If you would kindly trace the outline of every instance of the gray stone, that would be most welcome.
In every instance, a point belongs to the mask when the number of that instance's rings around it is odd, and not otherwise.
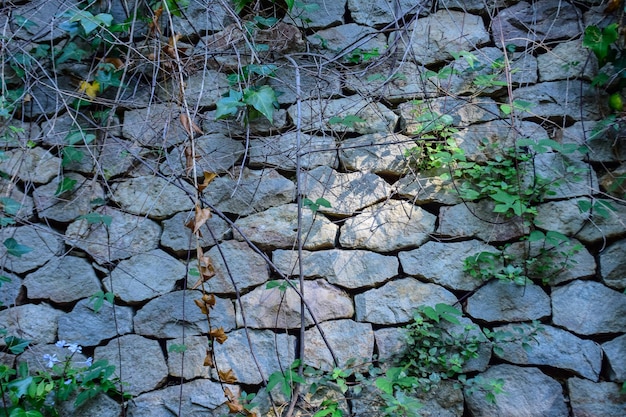
[[[296,170],[297,155],[300,154],[300,169],[312,169],[319,166],[329,166],[333,168],[338,168],[338,161],[335,140],[330,136],[321,137],[300,133],[300,144],[298,148],[298,132],[288,132],[277,136],[263,137],[251,140],[249,150],[250,158],[249,167],[270,167],[293,171]]]
[[[62,176],[57,177],[47,184],[37,187],[33,193],[33,197],[39,217],[60,222],[70,222],[74,220],[78,217],[90,213],[95,206],[102,205],[91,203],[94,201],[100,201],[104,202],[105,194],[103,187],[97,182],[92,179],[88,179],[78,174],[72,173],[67,173]],[[62,181],[68,180],[76,182],[72,189],[60,194],[55,193]]]
[[[342,141],[339,150],[339,154],[340,160],[345,169],[352,171],[371,172],[382,175],[401,175],[406,172],[409,160],[406,155],[410,149],[415,145],[412,139],[403,135],[391,133],[389,134],[375,134],[363,135],[356,138],[349,138]]]
[[[194,139],[194,147],[196,154],[195,163],[196,175],[201,176],[203,171],[218,173],[222,173],[229,172],[231,169],[239,160],[244,153],[244,147],[241,141],[234,140],[222,134],[208,134]],[[189,163],[194,159],[187,155],[190,150],[189,146],[181,146],[175,148],[166,155],[166,160],[160,169],[164,174],[169,175],[174,174],[178,176],[194,176]]]
[[[50,372],[50,368],[44,355],[56,356],[59,361],[64,362],[68,361],[75,368],[81,368],[85,367],[87,358],[84,354],[78,351],[72,353],[65,344],[72,342],[70,341],[61,340],[52,344],[43,344],[31,345],[22,353],[17,358],[17,362],[28,364],[29,373],[34,374],[40,372]],[[56,344],[61,342],[65,342],[62,347]]]
[[[96,416],[101,417],[118,417],[122,412],[122,406],[115,400],[103,393],[100,393],[93,398],[91,398],[79,407],[75,407],[74,403],[76,399],[75,395],[71,397],[66,401],[61,401],[58,405],[60,415],[78,417],[92,417]]]
[[[597,100],[597,90],[588,83],[576,83],[576,88],[570,81],[552,81],[540,83],[533,85],[516,89],[514,95],[515,99],[533,103],[528,115],[523,114],[522,117],[531,117],[535,115],[540,115],[546,118],[552,118],[565,121],[568,118],[575,121],[584,120],[598,120],[602,118],[604,102]]]
[[[610,366],[609,374],[612,381],[619,382],[626,381],[626,335],[622,335],[602,344],[602,349],[607,360]]]
[[[494,366],[479,376],[485,381],[498,380],[502,381],[504,393],[496,396],[496,402],[488,400],[486,391],[476,389],[471,393],[467,387],[465,391],[465,400],[471,416],[475,417],[536,416],[567,417],[568,411],[563,394],[563,389],[557,381],[545,375],[538,368],[524,368],[506,364]]]
[[[528,233],[528,227],[524,225],[522,218],[518,216],[508,218],[500,213],[494,213],[494,202],[486,198],[475,203],[470,202],[449,207],[442,207],[440,211],[437,233],[448,236],[455,237],[476,237],[486,242],[502,242],[522,237]]]
[[[584,379],[576,378],[569,378],[567,382],[573,417],[604,416],[623,416],[626,409],[626,394],[620,389],[620,385],[609,382],[601,382],[595,383]]]
[[[588,120],[577,122],[566,128],[561,129],[558,133],[561,142],[566,145],[574,144],[578,145],[585,152],[576,151],[567,155],[579,159],[588,158],[590,162],[617,162],[626,159],[626,141],[623,137],[619,135],[615,138],[611,137],[613,128],[609,126],[603,128],[601,122]]]
[[[450,117],[451,121],[450,125],[456,127],[465,127],[475,123],[480,123],[495,120],[499,114],[499,110],[495,101],[492,99],[484,97],[467,99],[458,99],[450,97],[440,97],[426,100],[415,100],[403,103],[399,105],[400,114],[402,118],[403,127],[403,131],[410,135],[431,131],[437,126],[444,122],[443,116]],[[432,122],[427,116],[432,116]],[[427,121],[422,120],[427,117]]]
[[[386,256],[363,250],[349,250],[334,249],[313,252],[303,251],[302,258],[302,266],[304,277],[321,277],[326,279],[331,283],[347,288],[357,288],[370,287],[383,282],[398,274],[398,259],[393,256]],[[297,251],[277,250],[273,252],[273,262],[279,271],[288,276],[297,276],[299,268],[298,255]]]
[[[38,146],[33,148],[20,149],[16,149],[5,151],[1,160],[0,158],[0,170],[11,177],[16,177],[25,182],[39,184],[43,184],[48,182],[59,175],[61,168],[61,159],[54,156],[48,151]]]
[[[295,186],[293,182],[280,175],[277,171],[271,169],[259,170],[252,170],[244,169],[242,176],[238,178],[222,177],[216,178],[203,193],[203,197],[210,202],[219,210],[223,212],[241,215],[247,215],[265,210],[271,207],[293,202],[295,198]]]
[[[328,2],[324,0],[313,0],[302,4],[295,4],[289,16],[293,18],[297,26],[306,28],[317,29],[331,26],[335,26],[343,23],[343,16],[345,12],[347,0],[341,0],[334,2]]]
[[[76,114],[64,113],[62,114],[56,114],[47,118],[41,124],[42,142],[51,147],[71,145],[77,148],[84,148],[89,135],[95,135],[96,137],[92,143],[97,143],[100,139],[98,129],[102,130],[105,126],[94,126],[94,121],[87,116],[80,113]],[[107,129],[107,138],[112,138],[121,134],[121,126],[119,118],[112,114],[110,125]],[[68,140],[69,133],[83,133],[75,143],[70,143]]]
[[[43,225],[28,225],[17,227],[5,227],[0,230],[0,240],[3,244],[0,248],[0,259],[3,259],[3,267],[15,273],[24,273],[35,269],[43,265],[55,256],[60,255],[63,250],[63,244],[57,232]],[[8,239],[13,239],[17,245],[21,245],[25,248],[18,246],[12,249],[13,254],[9,251],[7,245],[14,243]]]
[[[626,240],[623,239],[612,244],[601,252],[599,257],[601,277],[604,284],[617,290],[622,290],[626,289]]]
[[[606,190],[607,194],[618,199],[626,197],[626,163],[622,163],[620,166],[613,170],[611,170],[604,174],[600,179],[600,183],[601,189]]]
[[[72,311],[58,318],[59,339],[66,340],[85,346],[95,346],[103,341],[120,335],[129,333],[133,331],[133,312],[132,308],[124,306],[112,305],[105,301],[102,305],[100,309],[96,312],[93,307],[94,301],[87,299],[83,299],[76,304]]]
[[[388,196],[390,187],[383,179],[374,174],[357,172],[351,173],[339,173],[329,167],[319,167],[315,169],[301,174],[300,185],[302,194],[315,203],[320,197],[330,203],[330,207],[320,206],[318,211],[341,217],[349,216],[362,209],[384,199]]]
[[[34,215],[34,202],[32,197],[22,192],[14,182],[2,178],[0,181],[0,191],[3,215],[1,216],[13,220],[19,220],[23,221],[27,220]]]
[[[301,104],[300,123],[303,131],[333,131],[339,133],[354,133],[365,134],[393,132],[399,117],[381,103],[371,101],[356,95],[348,97],[324,101],[316,100],[303,100]],[[292,120],[297,120],[297,106],[293,105],[288,108],[288,113]],[[350,120],[355,116],[361,120]]]
[[[598,67],[598,63],[594,54],[589,54],[589,51],[583,47],[581,39],[559,43],[552,49],[537,57],[540,81],[551,81],[577,78],[591,81],[596,74]]]
[[[157,176],[152,176],[148,177],[140,177],[128,179],[113,185],[112,189],[113,193],[112,200],[118,204],[120,208],[133,214],[142,215],[146,215],[151,218],[160,219],[171,216],[177,212],[192,209],[194,205],[192,199],[195,194],[193,187],[183,181],[172,182]]]
[[[292,248],[296,246],[298,223],[298,209],[296,204],[288,204],[271,208],[259,213],[252,214],[244,218],[239,219],[234,223],[240,230],[234,232],[235,239],[243,240],[242,235],[263,250],[272,250],[278,248]],[[315,214],[310,210],[303,207],[301,215],[301,237],[303,244],[303,248],[309,250],[326,249],[334,247],[338,226],[333,223],[321,214]]]
[[[382,1],[360,0],[348,0],[348,8],[351,12],[351,16],[356,23],[362,24],[368,26],[375,26],[394,22],[407,14],[417,14],[424,11],[429,5],[429,1],[421,1],[417,2],[410,0],[403,0],[396,2],[388,0]]]
[[[123,135],[127,138],[138,142],[141,146],[155,148],[157,149],[179,144],[190,138],[189,135],[184,129],[180,119],[181,111],[178,107],[172,104],[153,104],[146,108],[126,111],[124,114],[124,122],[122,130]]]
[[[131,257],[135,254],[142,253],[154,249],[158,246],[161,230],[158,224],[146,218],[132,215],[109,207],[104,207],[96,210],[96,213],[110,218],[110,226],[100,223],[91,224],[85,219],[78,220],[70,224],[66,231],[66,242],[87,252],[99,263],[104,263]]]
[[[124,391],[136,396],[144,392],[150,391],[158,387],[166,380],[168,371],[159,342],[136,335],[125,335],[112,340],[107,345],[96,347],[94,354],[94,360],[106,359],[112,364],[117,364],[114,376],[121,378],[124,384]]]
[[[61,75],[57,73],[54,77],[41,75],[39,79],[34,79],[23,92],[28,95],[30,100],[23,106],[23,115],[32,120],[42,117],[50,117],[65,110],[67,105],[67,96],[62,96],[63,92],[76,91],[76,85],[72,77],[65,75]]]
[[[15,305],[20,294],[23,282],[22,278],[5,271],[0,270],[0,276],[3,277],[3,280],[0,284],[0,307],[10,307]],[[9,279],[8,282],[4,280],[5,279]]]
[[[188,251],[196,248],[196,240],[192,234],[192,230],[185,225],[190,221],[194,219],[194,212],[181,212],[174,215],[172,218],[162,221],[163,231],[161,238],[161,245],[175,252],[179,255],[183,255]],[[226,239],[230,234],[230,226],[226,221],[216,215],[212,215],[200,229],[201,235],[198,242],[199,246],[203,248],[214,246],[216,243],[212,236],[219,241]]]
[[[129,401],[128,412],[128,417],[172,417],[172,410],[181,410],[180,416],[193,417],[218,417],[228,414],[228,409],[224,404],[226,400],[223,389],[228,387],[238,399],[241,394],[240,387],[231,385],[225,385],[206,379],[197,379],[180,385],[176,385],[142,394]]]
[[[24,122],[16,119],[10,119],[8,120],[3,120],[3,124],[1,130],[0,145],[3,149],[18,148],[23,148],[27,147],[29,143],[33,143],[42,140],[42,129],[35,123]]]
[[[185,278],[187,270],[184,264],[158,248],[157,249],[136,255],[121,261],[110,274],[102,281],[108,292],[114,292],[116,296],[126,303],[135,304],[154,298],[172,291],[177,283]]]
[[[204,361],[210,346],[209,338],[204,335],[199,336],[187,336],[183,338],[179,338],[167,340],[166,344],[167,348],[167,360],[168,372],[170,376],[189,380],[200,377],[205,378],[210,378],[210,367],[204,365]],[[184,353],[179,352],[173,348],[179,346],[184,346]]]
[[[13,11],[12,16],[18,15],[27,19],[30,24],[26,25],[18,24],[15,21],[14,33],[17,38],[37,42],[52,41],[68,34],[58,26],[68,18],[62,15],[66,12],[71,12],[79,7],[75,0],[34,0],[18,7]]]
[[[390,200],[364,209],[362,213],[346,220],[342,227],[339,241],[343,248],[354,248],[367,249],[379,252],[389,252],[400,249],[410,248],[422,245],[429,239],[435,228],[436,216],[406,201]]]
[[[326,65],[313,68],[299,67],[300,83],[300,99],[304,100],[316,98],[328,98],[335,95],[341,89],[342,73],[337,69],[330,65]],[[275,70],[272,77],[268,81],[268,85],[272,87],[277,95],[277,101],[281,104],[292,104],[296,102],[298,97],[295,79],[295,70],[292,63],[287,61],[283,63],[279,61],[280,65]],[[317,14],[322,14],[326,11],[336,8],[346,0],[331,3],[327,2]],[[305,4],[310,5],[321,0],[313,0]],[[296,10],[299,5],[295,4],[293,10]],[[292,17],[297,15],[292,12]],[[289,18],[285,15],[285,19]]]
[[[611,200],[595,199],[591,201],[587,198],[574,199],[544,203],[537,206],[537,214],[535,220],[537,226],[559,232],[566,235],[575,237],[584,243],[593,243],[621,236],[626,230],[626,225],[621,219],[626,218],[626,208],[621,205],[613,204]],[[593,214],[589,221],[589,211],[581,212],[587,205],[592,205]]]
[[[220,30],[232,20],[225,7],[221,2],[209,2],[191,1],[184,9],[184,15],[180,17],[176,16],[172,16],[173,24],[172,33],[179,33],[184,36],[195,35],[207,31],[212,32]]]
[[[444,243],[431,241],[412,251],[401,252],[398,254],[404,273],[414,276],[423,278],[430,282],[440,285],[452,290],[472,291],[480,286],[482,282],[463,271],[463,262],[465,258],[484,252],[490,252],[497,253],[496,248],[476,240],[468,240],[470,241]]]
[[[231,369],[240,384],[259,384],[267,379],[271,373],[289,368],[295,358],[295,350],[296,338],[283,333],[276,334],[268,330],[250,330],[240,329],[227,334],[228,338],[223,344],[216,343],[214,347],[215,360],[222,372]],[[260,370],[256,366],[253,356],[259,362]]]
[[[511,282],[497,281],[491,281],[482,287],[467,299],[465,310],[467,314],[476,319],[492,322],[505,321],[516,322],[540,319],[549,316],[551,312],[550,303],[550,298],[538,285],[528,284],[521,286]]]
[[[478,325],[468,318],[463,316],[458,318],[459,324],[450,323],[444,320],[440,324],[445,333],[454,339],[458,340],[461,335],[468,338],[476,340],[479,344],[476,353],[476,357],[468,359],[463,365],[461,369],[461,373],[478,372],[484,372],[489,366],[492,355],[492,342],[489,341]]]
[[[451,53],[455,53],[472,50],[490,41],[489,33],[485,30],[483,21],[479,16],[455,11],[441,10],[424,18],[416,19],[412,29],[409,50],[412,58],[417,64],[427,65],[443,61],[452,57]]]
[[[361,323],[345,319],[322,322],[318,327],[313,327],[305,332],[304,362],[313,367],[324,370],[332,370],[337,366],[343,369],[350,359],[356,359],[357,364],[371,362],[374,346],[374,333],[370,323]],[[335,365],[328,348],[333,350],[338,363]],[[320,328],[328,342],[329,348],[320,335]]]
[[[137,312],[134,319],[135,333],[151,338],[170,339],[183,337],[183,332],[186,337],[208,333],[208,328],[207,316],[201,312],[193,301],[202,297],[202,291],[176,291],[164,295],[150,301]],[[216,298],[215,307],[210,311],[211,321],[215,326],[223,327],[225,331],[229,331],[235,327],[235,313],[232,301],[226,299]]]
[[[231,294],[236,294],[235,284],[238,292],[264,283],[269,280],[269,271],[264,258],[249,247],[247,243],[236,241],[224,241],[210,249],[205,255],[211,259],[215,272],[215,276],[211,278],[202,285],[208,293]],[[194,285],[198,278],[194,276],[189,276],[187,283],[190,288]]]
[[[397,324],[408,323],[413,317],[414,311],[421,306],[434,306],[439,303],[456,304],[457,298],[450,292],[439,285],[423,283],[413,278],[404,278],[390,282],[379,288],[369,290],[363,293],[354,296],[356,311],[356,320],[380,324]]]
[[[381,33],[370,27],[361,25],[354,23],[349,23],[316,31],[315,34],[307,36],[307,40],[311,45],[318,46],[322,49],[322,53],[326,53],[329,57],[336,58],[342,57],[344,61],[347,60],[346,53],[354,50],[358,48],[362,51],[368,51],[377,50],[381,54],[387,46],[386,37]]]
[[[626,295],[608,288],[599,283],[590,281],[575,281],[562,287],[555,288],[552,293],[553,324],[563,327],[575,333],[585,335],[609,333],[620,333],[626,331],[626,322],[622,319],[626,314]]]
[[[497,332],[501,331],[508,332],[520,339],[509,342],[501,342],[497,344],[501,350],[495,350],[495,355],[507,362],[520,365],[538,365],[555,367],[561,369],[571,371],[580,376],[594,381],[598,380],[602,364],[602,350],[596,342],[581,339],[564,330],[550,326],[542,326],[544,330],[537,333],[533,339],[528,342],[529,348],[525,349],[522,345],[523,338],[531,335],[529,328],[522,328],[519,332],[514,325],[507,325],[493,329]]]
[[[408,335],[408,330],[404,327],[389,327],[387,328],[381,328],[374,331],[375,340],[378,354],[378,358],[380,362],[388,367],[396,363],[403,355],[406,348],[406,339]]]
[[[90,264],[85,259],[72,256],[55,257],[42,267],[25,277],[24,284],[27,290],[28,299],[47,299],[59,303],[66,303],[89,297],[101,290],[100,282],[96,275],[94,270]]]
[[[497,45],[501,47],[511,44],[532,49],[547,42],[564,39],[568,39],[580,33],[582,26],[579,16],[580,12],[576,7],[563,7],[559,1],[551,0],[540,4],[520,2],[499,12],[493,19],[491,27],[492,33]]]
[[[237,303],[237,321],[240,328],[244,326],[242,311],[245,312],[246,320],[245,324],[251,328],[269,328],[274,329],[299,328],[301,324],[300,315],[300,297],[290,286],[283,290],[277,287],[268,289],[261,285],[241,297],[241,305]],[[312,310],[314,318],[319,322],[343,318],[351,318],[355,312],[351,299],[347,293],[321,279],[311,281],[305,280],[302,292],[307,305],[307,312],[305,316],[305,325],[309,326],[314,323],[308,308]],[[297,281],[293,284],[298,286]]]
[[[418,205],[432,203],[437,203],[447,205],[453,205],[461,203],[461,199],[456,191],[455,184],[450,178],[449,170],[444,168],[421,171],[412,171],[394,184],[399,196],[409,199],[413,203]]]
[[[13,307],[0,311],[0,322],[6,331],[7,336],[14,336],[28,340],[33,344],[43,344],[56,342],[57,332],[57,319],[63,316],[63,312],[53,308],[44,302],[40,304],[27,304]],[[3,337],[0,341],[0,345],[6,346],[6,342]]]

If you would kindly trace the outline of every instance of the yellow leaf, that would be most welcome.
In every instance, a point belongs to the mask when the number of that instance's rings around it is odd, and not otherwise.
[[[219,379],[223,382],[228,384],[232,384],[238,381],[231,369],[230,369],[226,371],[218,371]]]
[[[201,192],[213,181],[213,179],[217,177],[217,174],[215,173],[204,171],[203,173],[204,179],[202,183],[198,185],[198,189],[200,193]]]
[[[98,81],[93,81],[95,82],[90,83],[86,81],[81,81],[79,88],[79,92],[84,92],[87,96],[91,98],[95,98],[97,94],[100,90],[100,85]]]

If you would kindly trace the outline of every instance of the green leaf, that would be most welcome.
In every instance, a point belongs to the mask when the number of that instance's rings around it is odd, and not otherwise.
[[[87,214],[79,216],[77,219],[82,219],[86,220],[90,224],[97,224],[101,223],[110,228],[112,221],[112,217],[108,215],[104,215],[96,212],[92,212]]]
[[[534,230],[529,234],[528,239],[529,242],[533,242],[540,241],[545,239],[545,237],[544,233],[538,230]]]
[[[73,190],[77,182],[77,180],[65,177],[59,182],[59,184],[55,193],[55,196],[59,196],[65,192]]]
[[[9,197],[0,197],[0,203],[2,206],[5,213],[11,215],[16,215],[20,208],[21,208],[21,204],[13,199]]]
[[[217,107],[215,115],[215,119],[218,120],[226,118],[232,116],[236,115],[240,107],[244,107],[245,105],[242,101],[243,96],[242,93],[235,90],[229,90],[229,95],[222,98],[216,103]]]
[[[73,130],[63,139],[70,145],[74,145],[79,142],[81,143],[88,144],[95,140],[96,136],[95,134],[86,134],[81,130]]]
[[[19,257],[34,250],[27,246],[20,244],[13,238],[7,238],[3,243],[6,248],[8,253],[14,256]]]
[[[23,353],[30,343],[30,341],[28,340],[13,336],[6,336],[5,341],[6,345],[10,352],[14,354],[19,354]]]
[[[62,49],[61,54],[56,60],[57,64],[63,63],[71,59],[76,61],[80,61],[91,54],[91,52],[80,48],[75,42],[70,42]]]
[[[256,88],[245,88],[243,100],[246,104],[251,106],[265,116],[270,123],[273,123],[273,113],[275,108],[278,108],[278,105],[275,92],[272,87],[266,85]]]
[[[170,353],[183,353],[187,350],[187,346],[183,344],[171,344],[168,348],[168,350],[166,350]]]
[[[16,408],[11,411],[9,417],[43,417],[43,416],[39,411],[33,410],[25,411],[24,409],[20,408]]]
[[[63,168],[74,163],[79,163],[83,160],[84,156],[83,151],[76,148],[72,146],[67,146],[63,148],[62,155],[62,162],[61,164]]]

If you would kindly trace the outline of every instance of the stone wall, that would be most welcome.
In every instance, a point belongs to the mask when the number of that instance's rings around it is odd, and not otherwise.
[[[36,367],[59,339],[82,345],[84,354],[113,361],[133,398],[125,409],[104,395],[79,410],[65,410],[72,416],[215,416],[227,414],[222,388],[211,368],[203,365],[208,345],[209,323],[193,302],[203,295],[197,287],[196,241],[185,224],[194,218],[195,194],[190,168],[219,174],[202,193],[202,204],[213,212],[198,243],[215,266],[215,276],[203,286],[216,297],[210,325],[223,328],[229,339],[213,348],[219,368],[232,370],[238,381],[231,390],[258,391],[263,415],[268,411],[262,384],[271,373],[292,363],[303,341],[306,364],[330,370],[334,363],[320,335],[321,329],[342,367],[351,358],[370,362],[374,356],[388,360],[403,347],[403,328],[419,305],[458,304],[471,321],[487,329],[503,329],[538,319],[545,329],[528,352],[512,342],[496,353],[487,348],[465,372],[503,380],[505,392],[492,405],[480,391],[472,395],[446,384],[422,398],[424,416],[616,416],[626,414],[626,397],[618,391],[626,376],[626,205],[606,192],[611,179],[624,170],[625,150],[623,136],[589,139],[609,110],[590,82],[598,68],[593,56],[580,44],[585,25],[609,23],[602,1],[464,1],[306,0],[305,5],[318,4],[316,11],[298,6],[276,26],[254,30],[252,54],[241,21],[221,2],[192,0],[184,16],[172,19],[183,53],[176,61],[166,51],[169,24],[164,23],[160,42],[145,36],[151,30],[139,24],[136,46],[128,55],[127,88],[98,97],[115,111],[106,128],[94,124],[91,111],[75,112],[69,104],[78,91],[71,75],[84,80],[89,69],[67,63],[57,78],[42,78],[25,87],[29,96],[8,124],[26,129],[17,138],[4,140],[2,194],[21,205],[4,213],[17,221],[0,229],[0,241],[12,238],[33,250],[18,256],[3,244],[0,248],[4,273],[12,282],[2,284],[0,322],[11,333],[33,341],[34,347],[18,357],[2,352],[3,363],[25,360]],[[553,193],[536,204],[536,223],[568,236],[567,246],[582,245],[564,269],[521,286],[500,280],[480,281],[463,272],[463,259],[513,242],[509,250],[524,250],[528,227],[518,219],[496,215],[487,201],[464,202],[441,171],[417,171],[406,153],[415,146],[425,110],[452,117],[453,137],[470,160],[488,161],[521,138],[576,143],[588,151],[564,157],[551,151],[533,158],[536,176],[559,182]],[[276,71],[265,82],[280,93],[272,124],[260,117],[245,127],[239,119],[215,120],[216,102],[229,91],[227,76],[241,63],[277,65]],[[40,24],[38,31],[7,25],[13,45],[65,40],[56,11],[76,7],[71,0],[37,0],[16,6],[13,12]],[[300,340],[300,298],[293,289],[268,288],[267,282],[301,275],[305,279],[301,290],[308,305],[304,341]],[[86,157],[62,163],[66,136],[77,125],[95,141],[74,147]],[[605,217],[580,214],[579,202],[612,201],[613,210]],[[369,395],[351,400],[353,416],[381,416]],[[499,106],[516,99],[534,104],[529,110],[504,114]],[[115,293],[114,305],[105,302],[96,314],[91,296],[101,291]],[[331,205],[298,210],[297,193],[314,203],[322,198]],[[126,12],[120,1],[112,1],[111,15],[122,21]],[[197,126],[191,159],[188,114]],[[60,182],[76,180],[72,189],[58,195]],[[186,345],[185,355],[167,350],[172,344]],[[471,51],[478,60],[474,65],[461,54]],[[381,56],[364,59],[375,48]],[[497,147],[480,147],[484,139]]]

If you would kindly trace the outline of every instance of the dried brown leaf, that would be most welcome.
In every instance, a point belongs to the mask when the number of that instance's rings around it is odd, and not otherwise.
[[[212,352],[208,350],[206,351],[206,355],[203,362],[203,366],[205,366],[213,368],[214,366],[212,355]]]
[[[216,329],[212,329],[209,334],[214,339],[219,343],[222,344],[228,339],[228,337],[225,333],[223,327],[220,327]]]
[[[199,230],[212,216],[211,210],[208,208],[202,208],[198,205],[196,205],[195,210],[196,212],[195,217],[195,221],[193,231],[193,233],[197,233]]]
[[[218,371],[219,379],[223,382],[228,384],[232,384],[238,381],[234,374],[232,370],[233,369],[230,369],[226,371]]]
[[[227,401],[226,404],[228,406],[229,410],[229,414],[234,414],[243,413],[245,410],[243,406],[237,401],[238,402],[232,401]]]
[[[203,173],[204,179],[202,183],[198,185],[198,191],[201,192],[213,181],[213,179],[217,177],[217,174],[215,173],[204,171]]]
[[[202,296],[202,300],[205,304],[207,306],[210,308],[212,308],[214,307],[216,303],[216,299],[214,295],[212,294],[205,294]]]
[[[114,57],[106,57],[108,58],[104,58],[103,61],[104,63],[111,64],[117,69],[123,68],[125,64],[124,63],[120,58]]]
[[[186,113],[181,113],[179,117],[184,130],[185,130],[188,135],[193,136],[194,133],[202,134],[203,132],[202,131],[195,122],[188,117]]]
[[[194,302],[198,307],[200,310],[202,314],[209,314],[209,312],[207,306],[204,302],[204,301],[199,299],[195,299]]]

